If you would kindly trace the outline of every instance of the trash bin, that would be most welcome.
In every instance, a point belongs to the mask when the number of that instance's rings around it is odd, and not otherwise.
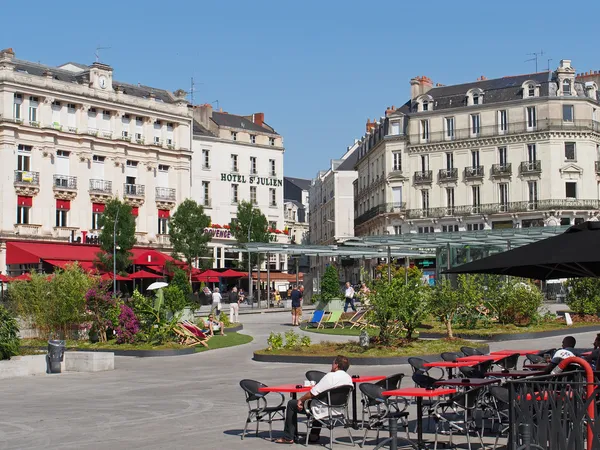
[[[64,353],[66,345],[64,340],[48,340],[48,352],[47,356],[48,368],[48,373],[61,373],[61,363],[64,359]]]

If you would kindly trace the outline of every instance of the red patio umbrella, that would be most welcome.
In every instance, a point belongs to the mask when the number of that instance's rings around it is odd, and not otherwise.
[[[104,273],[101,275],[101,279],[106,281],[111,280],[113,280],[113,273]],[[119,281],[129,281],[131,280],[127,277],[117,274],[116,276],[116,280]]]
[[[141,270],[129,275],[128,279],[130,280],[137,279],[159,279],[163,278],[163,276],[145,271],[146,270]]]
[[[227,278],[239,278],[248,276],[248,273],[242,272],[237,271],[232,269],[228,269],[219,275],[222,277]]]
[[[202,274],[198,275],[192,276],[192,281],[201,282],[212,282],[216,283],[219,282],[219,278],[217,277],[206,276]]]
[[[198,276],[211,277],[221,277],[222,275],[222,273],[211,269],[209,269],[204,271]]]
[[[10,281],[29,281],[31,280],[31,276],[29,273],[25,273],[15,277],[11,278]]]
[[[11,280],[8,276],[1,274],[0,275],[0,282],[5,283],[9,282]]]

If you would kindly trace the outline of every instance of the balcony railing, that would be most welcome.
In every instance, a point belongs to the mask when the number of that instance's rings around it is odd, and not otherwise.
[[[431,169],[426,171],[418,171],[414,173],[414,177],[413,180],[414,184],[420,184],[431,183],[433,178]]]
[[[577,120],[570,122],[565,122],[560,119],[546,119],[542,120],[537,120],[533,125],[526,121],[520,122],[507,123],[505,129],[501,129],[499,124],[479,127],[479,131],[476,135],[471,128],[455,129],[453,136],[448,136],[445,130],[434,132],[430,132],[426,141],[424,142],[420,133],[410,134],[409,139],[411,145],[455,141],[509,135],[555,130],[586,131],[600,132],[600,122],[592,120]]]
[[[388,203],[379,205],[368,210],[354,220],[355,227],[363,223],[381,214],[396,213],[400,213],[405,211],[406,205],[404,202],[397,202],[393,203]]]
[[[508,163],[504,164],[493,164],[492,166],[491,173],[492,177],[496,177],[509,176],[512,174],[512,167],[511,163]]]
[[[157,200],[175,201],[176,199],[176,189],[172,188],[156,187],[155,190],[155,196]]]
[[[595,170],[596,174],[600,174],[600,161],[595,161]]]
[[[39,186],[39,172],[25,171],[19,170],[15,170],[14,177],[15,175],[14,182],[15,185],[20,185]]]
[[[438,179],[440,182],[447,181],[456,181],[458,178],[458,172],[457,168],[453,168],[449,169],[440,169],[438,173]]]
[[[520,173],[523,174],[532,174],[541,173],[541,161],[539,160],[536,160],[532,161],[527,161],[521,162],[520,167]]]
[[[89,186],[89,192],[96,192],[109,194],[112,193],[112,183],[111,181],[96,179],[90,179]]]
[[[53,185],[55,189],[68,189],[73,190],[77,189],[77,177],[73,176],[61,175],[53,175]]]
[[[469,167],[465,167],[464,171],[464,175],[465,179],[468,179],[483,178],[485,173],[484,172],[484,167],[482,166],[471,166]]]
[[[144,197],[145,195],[145,187],[144,185],[136,184],[131,184],[125,183],[124,186],[124,193],[126,196],[135,197]]]

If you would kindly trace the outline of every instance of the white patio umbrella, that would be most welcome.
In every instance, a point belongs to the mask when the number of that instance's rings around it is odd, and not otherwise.
[[[155,290],[163,288],[168,286],[168,283],[164,282],[154,282],[148,286],[147,289],[148,290]]]

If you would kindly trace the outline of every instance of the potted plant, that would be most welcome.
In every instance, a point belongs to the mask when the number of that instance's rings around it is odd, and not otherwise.
[[[319,302],[316,309],[327,309],[328,311],[343,310],[344,300],[343,298],[337,270],[333,265],[329,265],[326,269],[321,281],[321,289],[319,297]]]

